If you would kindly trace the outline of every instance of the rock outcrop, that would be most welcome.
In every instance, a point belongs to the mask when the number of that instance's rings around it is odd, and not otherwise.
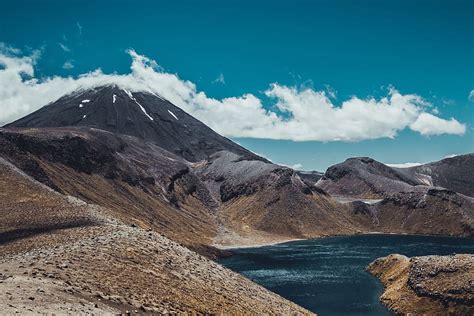
[[[474,311],[474,255],[468,254],[459,254],[447,256],[427,256],[410,258],[400,255],[394,254],[376,260],[369,265],[368,271],[380,279],[384,285],[385,289],[380,301],[397,315],[472,315]]]

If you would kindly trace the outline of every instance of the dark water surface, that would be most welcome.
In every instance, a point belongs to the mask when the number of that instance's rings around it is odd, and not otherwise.
[[[395,253],[411,256],[432,255],[445,255],[455,253],[474,253],[474,238],[464,238],[394,235],[358,235],[343,237],[331,237],[313,240],[297,241],[277,245],[256,248],[238,249],[233,251],[234,255],[221,261],[223,265],[242,274],[267,288],[300,305],[323,316],[328,315],[391,315],[385,307],[379,303],[379,297],[382,293],[383,287],[379,281],[365,270],[368,264],[377,258]]]

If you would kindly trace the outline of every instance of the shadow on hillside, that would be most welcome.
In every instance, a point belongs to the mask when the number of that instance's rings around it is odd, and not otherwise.
[[[54,224],[47,225],[33,226],[15,229],[3,232],[0,232],[0,245],[7,244],[7,243],[41,234],[49,233],[60,230],[97,225],[98,224],[88,220],[78,220],[78,221],[66,223]]]

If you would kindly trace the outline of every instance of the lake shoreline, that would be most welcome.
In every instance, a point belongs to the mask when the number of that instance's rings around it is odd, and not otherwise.
[[[459,238],[474,239],[474,236],[461,236],[438,234],[424,234],[402,233],[378,232],[363,232],[365,233],[346,234],[324,235],[318,237],[306,238],[285,239],[276,241],[263,242],[259,243],[251,244],[238,244],[225,246],[219,245],[214,245],[212,246],[220,250],[232,252],[233,250],[244,249],[260,248],[270,246],[272,246],[300,241],[304,241],[319,240],[324,238],[339,237],[366,236],[378,235],[383,236],[411,236],[434,237]]]
[[[282,244],[298,241],[316,239],[320,239],[318,238],[313,238],[309,239],[288,239],[276,241],[258,243],[254,244],[238,244],[226,246],[213,246],[220,250],[226,250],[230,251],[238,249],[257,248]]]
[[[433,255],[446,256],[456,254],[474,254],[474,238],[470,237],[413,235],[403,234],[388,234],[375,232],[364,234],[329,236],[298,241],[294,243],[290,240],[285,246],[244,248],[235,248],[232,256],[218,261],[224,266],[250,279],[289,300],[309,310],[322,315],[332,316],[339,315],[392,315],[379,300],[384,290],[382,282],[367,271],[367,266],[376,259],[395,253],[410,257]]]

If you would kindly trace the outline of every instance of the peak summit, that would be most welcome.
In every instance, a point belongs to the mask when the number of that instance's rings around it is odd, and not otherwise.
[[[141,91],[133,92],[116,85],[108,85],[84,90],[80,90],[65,96],[18,120],[4,127],[64,127],[68,126],[85,127],[92,127],[120,134],[133,136],[156,143],[161,147],[182,157],[189,161],[199,161],[218,151],[225,150],[241,155],[260,158],[224,137],[218,134],[201,122],[166,100],[152,92]]]

